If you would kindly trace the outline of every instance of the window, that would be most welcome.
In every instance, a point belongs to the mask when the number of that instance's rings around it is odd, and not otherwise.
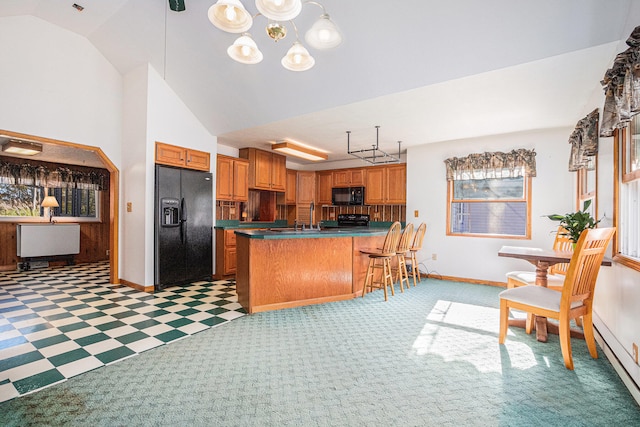
[[[496,237],[530,238],[530,190],[531,178],[524,176],[511,177],[507,173],[505,178],[490,178],[449,180],[448,202],[449,209],[448,222],[448,235],[466,235]]]
[[[616,131],[614,145],[614,190],[616,194],[617,204],[613,222],[618,231],[614,237],[614,259],[622,264],[634,269],[640,271],[640,153],[639,145],[640,133],[640,115],[635,115],[626,128]]]
[[[583,168],[577,170],[577,200],[578,202],[576,207],[577,211],[582,209],[586,201],[591,200],[591,204],[588,210],[594,218],[598,218],[597,211],[596,195],[597,183],[597,156],[591,156],[589,158],[587,167]]]
[[[27,185],[4,184],[0,183],[0,217],[43,217],[47,214],[40,205],[46,193],[46,188],[37,186]],[[97,190],[70,188],[51,188],[48,193],[56,198],[60,207],[52,209],[54,217],[82,218],[91,219],[100,219],[98,206],[99,194]]]

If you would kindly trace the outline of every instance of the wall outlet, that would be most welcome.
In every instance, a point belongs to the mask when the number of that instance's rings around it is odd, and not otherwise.
[[[127,202],[126,204],[126,208],[127,212],[132,212],[132,202]]]
[[[418,210],[414,210],[414,217],[417,217],[415,218],[419,217],[419,212]]]
[[[640,363],[639,362],[638,347],[639,346],[635,343],[634,342],[632,347],[633,349],[633,357],[636,364]]]
[[[436,253],[432,253],[431,258],[431,259],[435,261],[436,259],[437,261],[437,255]]]
[[[109,256],[110,255],[110,251],[108,248],[106,251],[106,256]]]

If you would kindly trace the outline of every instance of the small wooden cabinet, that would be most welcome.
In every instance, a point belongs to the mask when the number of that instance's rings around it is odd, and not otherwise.
[[[317,191],[316,200],[316,204],[321,205],[332,205],[332,189],[333,171],[328,170],[326,171],[321,171],[317,172],[316,177],[316,184]]]
[[[399,164],[397,165],[374,166],[367,169],[365,184],[365,204],[369,205],[392,204],[406,204],[406,164]]]
[[[245,202],[248,201],[248,176],[249,164],[247,160],[243,159],[239,159],[222,155],[217,155],[216,180],[216,200]]]
[[[296,203],[303,205],[309,205],[316,200],[316,173],[312,171],[297,171],[297,180],[298,182]]]
[[[351,169],[335,170],[334,169],[332,177],[332,187],[343,187],[364,186],[364,169],[360,168]]]
[[[221,279],[230,276],[235,275],[236,271],[236,240],[235,229],[216,229],[216,268],[215,279]]]
[[[286,157],[279,154],[252,148],[244,148],[239,150],[240,157],[249,160],[249,189],[266,190],[284,192],[286,188]]]
[[[155,143],[155,163],[160,164],[180,167],[204,171],[210,171],[210,153],[186,148],[158,142]]]
[[[285,200],[285,204],[292,205],[296,204],[297,190],[297,171],[288,169],[286,171],[286,177]]]

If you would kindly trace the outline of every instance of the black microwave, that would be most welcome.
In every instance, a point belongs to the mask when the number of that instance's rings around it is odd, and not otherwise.
[[[332,205],[364,205],[364,195],[365,187],[347,187],[345,188],[332,188]]]

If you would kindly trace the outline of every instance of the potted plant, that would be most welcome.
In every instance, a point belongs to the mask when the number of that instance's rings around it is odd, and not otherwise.
[[[594,228],[601,220],[595,220],[587,210],[591,204],[591,200],[586,200],[583,205],[583,209],[576,212],[561,215],[557,214],[547,215],[548,218],[555,221],[559,221],[561,226],[567,231],[562,233],[560,234],[568,236],[575,246],[581,234],[585,229]]]

